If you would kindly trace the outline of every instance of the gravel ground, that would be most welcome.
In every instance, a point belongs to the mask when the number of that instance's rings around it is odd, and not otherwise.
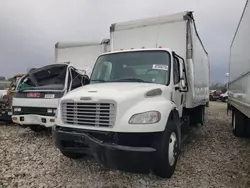
[[[72,160],[62,156],[58,150],[54,147],[50,133],[35,134],[28,129],[24,129],[14,125],[0,126],[0,187],[75,187],[113,188],[120,187],[189,187],[238,187],[242,188],[246,187],[250,187],[250,140],[236,138],[231,134],[230,117],[226,115],[226,107],[225,103],[213,102],[207,110],[205,126],[195,130],[192,134],[178,162],[176,171],[174,175],[171,179],[160,179],[153,175],[146,174],[136,174],[128,173],[107,169],[97,163],[94,159],[90,158],[78,160]]]

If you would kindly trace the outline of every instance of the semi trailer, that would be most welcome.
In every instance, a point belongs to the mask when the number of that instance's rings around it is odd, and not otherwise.
[[[235,136],[240,137],[250,137],[250,52],[250,39],[249,35],[250,31],[250,5],[249,1],[247,1],[239,23],[231,45],[230,50],[229,74],[228,105],[229,108],[232,109],[232,122],[233,132]]]
[[[90,79],[90,84],[84,87],[76,89],[61,98],[56,117],[56,124],[52,130],[54,142],[63,155],[72,158],[79,158],[89,154],[94,156],[100,163],[108,167],[128,171],[153,171],[156,175],[169,178],[173,175],[181,148],[181,144],[187,136],[191,125],[204,124],[205,107],[209,100],[209,58],[198,34],[192,12],[184,12],[158,17],[113,24],[110,28],[110,51],[99,56],[94,66]]]

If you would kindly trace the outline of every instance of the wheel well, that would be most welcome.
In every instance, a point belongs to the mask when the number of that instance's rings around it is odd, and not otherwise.
[[[179,114],[177,110],[176,109],[172,109],[169,116],[169,120],[173,120],[179,118]]]

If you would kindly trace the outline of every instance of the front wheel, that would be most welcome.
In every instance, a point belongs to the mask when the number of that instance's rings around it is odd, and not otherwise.
[[[156,139],[153,147],[156,148],[155,161],[155,163],[153,169],[154,174],[155,174],[160,177],[166,178],[170,178],[174,173],[176,166],[179,154],[180,149],[179,146],[179,137],[178,130],[177,125],[178,127],[178,121],[174,120],[169,120],[166,127],[164,132],[160,133],[160,134]]]

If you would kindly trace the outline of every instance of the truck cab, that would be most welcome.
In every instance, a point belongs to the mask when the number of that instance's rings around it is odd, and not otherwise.
[[[137,172],[151,170],[158,176],[169,178],[173,175],[177,162],[180,150],[180,146],[188,135],[190,125],[204,124],[205,106],[209,100],[209,58],[196,29],[192,12],[186,11],[181,13],[112,24],[110,28],[110,46],[111,52],[105,53],[98,57],[92,71],[89,85],[75,90],[61,98],[57,112],[56,124],[52,130],[54,140],[63,155],[70,158],[80,158],[87,154],[93,155],[100,163],[108,167],[121,170]]]
[[[98,58],[93,69],[89,85],[75,90],[61,98],[57,113],[56,126],[53,127],[53,137],[57,146],[64,155],[71,158],[76,158],[92,153],[102,164],[124,170],[152,168],[156,174],[165,177],[169,177],[173,174],[179,153],[181,140],[181,129],[180,119],[182,115],[185,98],[185,94],[188,90],[184,60],[179,56],[169,49],[157,48],[149,49],[137,49],[105,53]],[[164,168],[159,167],[164,163]],[[162,154],[166,157],[162,160]]]
[[[53,126],[55,122],[55,114],[59,100],[63,95],[72,90],[76,88],[84,85],[89,83],[89,78],[83,72],[76,69],[69,63],[58,63],[31,70],[29,73],[22,77],[17,87],[16,92],[13,97],[12,112],[12,121],[22,126],[27,127],[36,132],[39,132]]]

